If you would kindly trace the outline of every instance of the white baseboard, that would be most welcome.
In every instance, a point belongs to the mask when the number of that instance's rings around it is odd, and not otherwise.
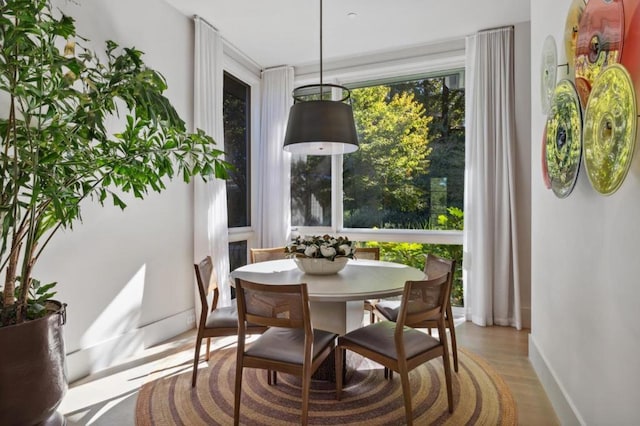
[[[529,333],[529,359],[550,401],[561,424],[566,426],[571,425],[584,425],[586,424],[560,382],[558,380],[556,375],[536,343],[533,335]]]
[[[66,355],[67,379],[69,383],[96,372],[110,367],[125,360],[149,347],[165,341],[195,327],[194,309],[189,309],[172,316],[138,328],[93,346],[80,349]]]

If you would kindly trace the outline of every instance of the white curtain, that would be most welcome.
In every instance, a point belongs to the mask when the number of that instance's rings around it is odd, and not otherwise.
[[[258,246],[263,247],[276,247],[285,245],[289,241],[290,229],[290,178],[291,154],[283,150],[283,145],[290,108],[293,102],[292,96],[293,84],[293,68],[288,66],[265,70],[262,75],[262,81],[261,136],[257,160],[259,161],[258,216]]]
[[[198,262],[208,255],[212,257],[214,269],[212,279],[217,281],[220,291],[219,307],[231,305],[230,294],[228,245],[226,182],[209,176],[206,183],[198,178],[194,179],[194,262]],[[194,127],[202,129],[216,140],[218,149],[224,150],[223,113],[223,93],[222,42],[217,30],[199,17],[195,17],[194,100]],[[196,306],[199,306],[199,299],[196,294]]]
[[[464,266],[465,270],[467,318],[479,325],[509,325],[521,329],[520,296],[518,269],[515,197],[515,148],[513,52],[513,27],[508,27],[479,33],[466,38],[466,142]]]

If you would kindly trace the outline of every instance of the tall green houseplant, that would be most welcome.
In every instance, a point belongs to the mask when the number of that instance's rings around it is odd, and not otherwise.
[[[91,199],[125,208],[122,193],[130,193],[141,199],[150,191],[159,192],[165,188],[165,182],[179,174],[187,183],[194,175],[225,177],[229,165],[223,161],[213,139],[200,130],[191,134],[163,92],[168,88],[163,76],[145,65],[140,51],[133,48],[122,48],[109,40],[103,53],[97,54],[83,46],[88,41],[77,35],[73,19],[56,12],[47,0],[0,0],[0,222],[1,226],[0,261],[4,292],[0,300],[0,326],[14,325],[44,315],[45,301],[53,295],[52,284],[42,285],[32,276],[33,268],[55,233],[81,219],[81,203]],[[109,123],[120,122],[122,127],[114,133]]]

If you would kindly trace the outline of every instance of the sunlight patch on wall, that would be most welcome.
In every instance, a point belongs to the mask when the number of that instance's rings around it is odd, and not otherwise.
[[[88,328],[81,338],[81,347],[86,348],[112,340],[117,340],[114,345],[110,345],[112,350],[93,355],[101,359],[94,360],[99,364],[106,365],[116,357],[129,355],[136,346],[142,347],[142,342],[135,342],[136,338],[127,339],[126,334],[136,335],[135,331],[139,326],[146,273],[146,265],[142,265],[124,286],[97,318]]]

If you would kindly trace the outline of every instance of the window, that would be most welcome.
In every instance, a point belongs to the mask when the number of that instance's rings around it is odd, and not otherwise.
[[[229,254],[230,272],[248,263],[247,254],[248,253],[247,240],[240,241],[230,242],[228,246],[229,248]],[[235,288],[231,286],[231,297],[235,299]]]
[[[250,199],[250,133],[251,87],[225,71],[223,83],[223,107],[224,135],[226,158],[236,169],[229,173],[229,178],[226,182],[227,198],[228,228],[251,226],[250,219],[251,212]]]
[[[452,208],[462,211],[464,196],[464,151],[465,143],[463,70],[454,70],[433,75],[373,84],[352,86],[353,109],[361,148],[354,153],[333,159],[328,156],[295,156],[292,160],[291,203],[292,225],[300,227],[330,227],[337,231],[348,229],[454,230],[448,217]],[[332,167],[343,170],[339,179]]]
[[[461,71],[450,74],[355,88],[352,91],[354,113],[360,141],[360,150],[343,158],[343,228],[422,229],[447,229],[439,218],[451,207],[462,209],[464,196],[464,89],[459,86]]]
[[[292,224],[302,234],[315,234],[323,232],[339,233],[367,245],[380,247],[382,259],[407,264],[422,269],[424,262],[423,253],[429,252],[456,260],[457,266],[452,297],[453,306],[463,306],[462,263],[462,232],[464,220],[465,99],[463,70],[451,70],[421,76],[350,85],[360,150],[344,156],[294,156],[292,160],[291,201]]]
[[[293,226],[331,226],[331,221],[332,189],[331,170],[331,156],[317,156],[296,155],[292,156],[292,177],[296,176],[291,185],[291,221]]]

